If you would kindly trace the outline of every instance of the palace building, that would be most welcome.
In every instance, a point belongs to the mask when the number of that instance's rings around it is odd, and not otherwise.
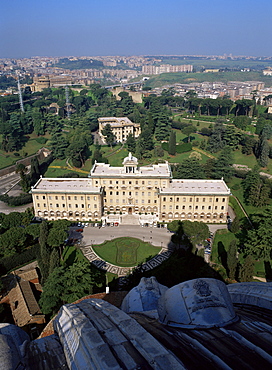
[[[140,124],[134,123],[128,118],[126,117],[100,117],[102,118],[98,118],[99,126],[99,134],[103,142],[106,143],[105,138],[102,133],[102,131],[108,123],[111,126],[113,134],[115,135],[117,143],[118,142],[122,142],[120,143],[126,142],[128,135],[131,134],[136,138],[140,135],[141,131]]]
[[[66,219],[77,221],[92,221],[105,220],[113,215],[121,224],[126,215],[132,215],[141,222],[144,217],[155,222],[178,220],[202,221],[208,223],[225,223],[227,214],[230,191],[223,179],[217,180],[173,179],[170,166],[168,162],[139,167],[137,159],[130,154],[124,159],[122,167],[116,167],[103,163],[94,163],[88,178],[40,178],[31,190],[35,212],[35,216],[51,220]]]

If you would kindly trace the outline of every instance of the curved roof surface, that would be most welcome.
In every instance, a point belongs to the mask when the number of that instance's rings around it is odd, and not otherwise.
[[[258,303],[265,305],[271,295],[272,283],[232,284],[228,289],[232,298],[233,291],[238,292],[241,286],[242,297],[248,296],[246,300],[234,304],[234,311],[239,321],[225,324],[222,328],[220,320],[214,327],[204,328],[193,327],[189,328],[169,326],[148,315],[150,307],[148,303],[143,312],[135,312],[128,314],[107,302],[93,298],[84,300],[77,303],[63,306],[54,321],[55,334],[32,342],[26,340],[25,336],[15,335],[18,339],[13,345],[13,349],[16,353],[16,357],[9,356],[5,362],[5,370],[16,368],[16,360],[18,369],[99,369],[103,370],[110,369],[205,369],[266,369],[271,368],[272,360],[272,310],[265,307],[256,306],[257,300],[250,301],[249,296],[259,293],[263,300]],[[194,290],[198,297],[210,298],[209,289],[212,296],[220,298],[223,288],[218,289],[218,282],[212,279],[196,279],[179,284],[172,289],[168,289],[162,294],[160,300],[165,293],[167,299],[171,300],[174,293],[174,306],[179,304],[178,294],[175,290],[185,293],[182,298],[192,311],[195,306],[195,297],[187,289]],[[0,347],[2,358],[7,350],[8,336],[10,336],[5,327],[0,328]],[[233,308],[227,292],[223,292],[223,302],[231,312]],[[146,288],[150,291],[158,288],[153,280],[152,285],[146,280]],[[11,326],[19,333],[21,329],[17,327]],[[212,315],[216,315],[216,306]],[[142,295],[142,288],[140,287],[139,291]],[[207,284],[200,284],[200,280]]]

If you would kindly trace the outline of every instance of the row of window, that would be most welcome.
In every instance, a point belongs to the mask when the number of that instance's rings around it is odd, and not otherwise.
[[[112,180],[108,180],[108,183],[107,180],[103,180],[103,185],[106,185],[107,183],[110,185],[116,184],[129,185],[140,185],[138,184],[146,185],[144,184],[150,185],[155,184],[153,185],[158,185],[158,181],[153,182],[150,180],[147,181],[143,180],[141,181],[137,180],[133,181],[121,180],[123,181],[115,180],[117,181]],[[97,180],[95,180],[95,184],[98,185],[99,183],[99,181]],[[165,185],[166,185],[166,181],[161,182]]]
[[[81,197],[76,196],[72,197],[73,196],[67,196],[67,199],[70,200],[73,198],[75,200],[83,200],[86,198],[83,196],[79,196]],[[51,200],[54,198],[56,200],[60,199],[61,200],[65,200],[65,196],[49,196],[48,199]],[[94,202],[95,200],[96,202],[97,198],[95,195],[93,198]],[[43,195],[42,198],[44,201],[46,198],[46,196]],[[87,200],[91,200],[91,197],[89,196],[87,196]],[[39,195],[36,195],[36,199],[38,200],[39,199]]]
[[[124,190],[123,192],[115,191],[117,192],[109,191],[109,195],[114,195],[114,192],[116,196],[118,196],[120,192],[120,196],[122,194],[124,197],[126,194],[126,193]],[[141,195],[142,197],[146,196],[150,197],[151,196],[151,192],[142,192]],[[132,192],[130,190],[127,194],[128,196],[132,196]],[[135,196],[139,196],[139,192],[135,192]],[[155,197],[157,194],[155,191],[154,193]],[[106,196],[106,193],[105,194]]]
[[[56,205],[55,203],[55,207],[58,208],[63,207],[61,208],[66,208],[66,204],[62,204],[62,205],[57,203]],[[79,208],[80,208],[80,205],[76,204],[72,206],[71,204],[68,204],[68,208],[74,208],[72,207]],[[53,204],[51,202],[49,205],[50,208],[53,208]],[[93,204],[93,208],[97,208],[97,204]],[[81,208],[85,208],[85,205],[83,204],[81,204]],[[88,203],[87,208],[91,208],[91,204],[89,204]],[[40,208],[40,203],[37,203],[37,207]],[[46,208],[46,204],[44,202],[43,207]]]
[[[186,206],[185,205],[181,206],[176,205],[175,208],[177,210],[181,209],[184,210],[186,209]],[[205,206],[201,206],[201,207],[200,209],[198,205],[194,207],[195,210],[202,209],[200,210],[205,210]],[[206,210],[211,210],[212,208],[212,206],[207,206]],[[173,210],[172,205],[168,206],[169,210]],[[190,204],[188,207],[189,210],[192,210],[193,208]],[[164,205],[163,204],[162,209],[166,209],[166,205]],[[218,208],[218,206],[214,206],[214,210],[217,210]],[[226,208],[223,206],[221,206],[221,210],[223,210]]]
[[[154,203],[156,204],[157,202],[157,200],[153,200],[153,202],[151,202],[151,199],[146,200],[142,199],[141,201],[142,204],[147,203],[149,204]],[[113,200],[114,199],[109,199],[109,203],[113,204],[114,203],[119,204],[119,199]],[[125,204],[127,203],[132,204],[132,202],[130,199],[126,200],[127,199],[122,199],[122,203]],[[141,202],[138,199],[135,199],[133,202],[133,203],[137,204]],[[104,203],[107,203],[107,199],[104,199]]]
[[[175,199],[176,203],[177,202],[181,201],[181,198],[177,197]],[[184,197],[182,198],[182,202],[186,202],[188,198]],[[199,202],[201,201],[199,197],[195,198],[195,202]],[[174,198],[172,197],[170,197],[169,200],[171,202],[173,202]],[[190,197],[189,200],[189,202],[193,202],[193,197]],[[165,197],[163,197],[163,201],[166,202],[167,200],[167,198]],[[206,202],[206,198],[202,198],[202,202]],[[219,198],[215,198],[215,202],[219,202]],[[209,202],[212,202],[213,200],[213,198],[209,198]],[[224,202],[225,202],[225,198],[222,198],[221,201]]]

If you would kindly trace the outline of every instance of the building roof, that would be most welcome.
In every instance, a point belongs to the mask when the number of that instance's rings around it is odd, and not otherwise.
[[[157,177],[164,177],[169,178],[171,175],[171,171],[168,162],[139,167],[135,172],[131,173],[126,173],[125,167],[111,167],[110,164],[100,163],[95,163],[90,173],[90,177],[131,177],[140,178],[144,177],[148,178]],[[138,158],[132,157],[133,158],[137,159]]]
[[[14,276],[13,282],[14,286],[10,291],[8,295],[9,297],[10,305],[13,317],[16,324],[21,327],[31,323],[45,323],[45,318],[41,311],[39,306],[32,291],[31,286],[29,282],[18,277]]]
[[[113,127],[131,126],[137,126],[140,124],[136,124],[132,122],[129,118],[125,117],[100,117],[102,118],[98,118],[98,121],[104,125],[109,124]]]
[[[173,179],[168,188],[161,189],[160,192],[161,194],[174,193],[186,194],[191,195],[189,194],[210,195],[214,194],[223,195],[230,195],[230,189],[226,185],[223,179],[219,180],[202,180],[196,179],[198,180],[192,179]]]
[[[140,311],[135,311],[128,314],[107,302],[94,298],[83,300],[75,304],[68,304],[62,307],[54,321],[55,334],[31,342],[16,334],[17,340],[13,340],[13,352],[24,342],[22,350],[17,352],[17,357],[6,357],[5,368],[10,369],[16,368],[16,362],[26,368],[49,369],[121,369],[212,369],[245,369],[270,368],[272,363],[272,310],[267,308],[265,303],[272,300],[272,283],[255,283],[234,284],[227,287],[223,282],[213,279],[201,278],[183,282],[169,289],[159,287],[153,279],[143,279],[137,288],[140,293],[136,298],[142,300]],[[7,344],[9,339],[6,329],[0,326],[0,337],[4,339],[0,344],[0,353],[2,357],[9,353]],[[241,285],[243,303],[233,304],[231,300],[232,291],[238,292]],[[157,307],[159,320],[149,313]],[[258,302],[250,297],[258,294],[263,298]],[[13,331],[19,334],[21,329],[11,326]],[[134,299],[136,293],[131,291],[130,302]],[[151,294],[154,289],[160,290],[158,295]],[[156,306],[149,304],[151,299]],[[143,293],[146,288],[147,296]]]
[[[101,193],[100,188],[92,186],[90,180],[87,178],[40,178],[38,182],[32,187],[31,192],[32,193],[77,193],[79,194],[84,193]]]

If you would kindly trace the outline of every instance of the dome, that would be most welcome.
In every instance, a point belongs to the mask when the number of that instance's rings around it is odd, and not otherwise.
[[[225,284],[219,280],[208,278],[199,278],[176,285],[166,291],[158,300],[158,306],[159,322],[170,326],[188,328],[201,328],[222,327],[236,321],[238,319],[235,313],[228,290]]]
[[[146,278],[142,276],[140,283],[129,292],[124,299],[121,308],[124,312],[128,313],[137,311],[138,312],[148,311],[153,310],[157,310],[157,304],[158,300],[163,293],[169,288],[163,285],[158,283],[155,277]]]
[[[124,158],[123,163],[123,165],[138,165],[138,159],[136,157],[132,156],[131,151],[128,156]]]

